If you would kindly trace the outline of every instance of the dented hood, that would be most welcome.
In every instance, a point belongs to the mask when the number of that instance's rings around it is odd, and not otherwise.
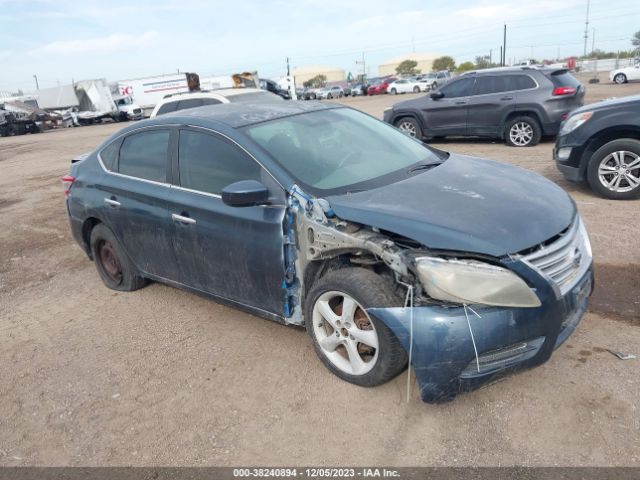
[[[575,205],[567,193],[555,184],[539,175],[521,168],[472,157],[452,154],[443,164],[398,182],[367,191],[327,198],[336,215],[342,219],[375,227],[412,239],[430,248],[478,253],[499,257],[532,247],[554,236],[570,225],[576,211]]]

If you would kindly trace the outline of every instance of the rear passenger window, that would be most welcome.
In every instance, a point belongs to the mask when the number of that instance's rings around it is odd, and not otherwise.
[[[508,84],[506,76],[479,76],[476,80],[474,95],[480,95],[498,93],[507,91],[512,90]]]
[[[103,164],[106,169],[110,171],[115,171],[117,164],[118,153],[120,142],[116,141],[110,144],[101,150],[99,154]]]
[[[219,137],[205,133],[186,130],[182,130],[180,134],[179,147],[179,163],[180,185],[186,188],[214,194],[221,194],[223,188],[232,183],[243,180],[261,180],[261,168],[259,164],[238,148]]]
[[[181,110],[186,109],[198,107],[202,106],[202,99],[200,98],[193,98],[189,99],[181,100],[178,104],[177,110]]]
[[[165,103],[165,104],[161,106],[156,115],[159,115],[168,113],[173,112],[175,111],[178,104],[178,103],[179,102],[175,101],[173,102]]]
[[[202,105],[209,105],[220,104],[223,103],[218,100],[213,98],[203,98],[202,101]]]
[[[513,75],[509,76],[512,86],[511,90],[524,90],[534,88],[536,87],[536,83],[530,76],[526,75]]]
[[[170,132],[167,130],[155,130],[131,135],[125,138],[120,149],[118,168],[119,173],[143,179],[161,182],[166,182],[166,178],[168,151]]]

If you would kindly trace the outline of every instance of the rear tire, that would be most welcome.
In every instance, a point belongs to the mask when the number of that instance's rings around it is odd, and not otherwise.
[[[614,76],[614,82],[617,84],[623,84],[628,82],[627,78],[625,74],[619,73]]]
[[[417,86],[413,88],[413,92],[416,93],[420,93],[420,87]]]
[[[598,149],[591,157],[587,166],[587,181],[591,188],[603,197],[616,200],[628,200],[640,198],[640,141],[632,139],[619,139],[607,143]]]
[[[528,116],[517,116],[508,121],[505,127],[505,140],[508,145],[516,147],[529,147],[537,145],[540,141],[542,136],[541,128],[538,122],[535,118]]]
[[[407,355],[399,340],[385,324],[366,313],[367,308],[401,306],[402,300],[396,296],[390,283],[371,270],[360,268],[344,268],[329,273],[313,286],[307,297],[305,308],[305,321],[307,331],[311,337],[317,354],[324,365],[338,377],[350,383],[365,387],[373,387],[383,384],[397,376],[407,366]]]
[[[90,243],[91,252],[100,277],[105,285],[109,288],[120,291],[133,291],[142,288],[147,284],[147,280],[139,275],[135,267],[126,254],[124,250],[110,229],[103,224],[97,224],[91,232]]]
[[[390,91],[391,94],[395,95],[397,94],[397,90],[394,88],[393,87]]]
[[[394,125],[404,133],[413,138],[422,139],[423,133],[419,124],[415,118],[409,117],[404,117],[397,120]]]

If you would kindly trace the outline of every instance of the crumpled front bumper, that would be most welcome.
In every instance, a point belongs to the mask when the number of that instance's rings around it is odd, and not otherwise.
[[[386,324],[398,338],[409,353],[411,317],[413,312],[413,336],[412,363],[419,385],[421,398],[430,403],[450,400],[459,393],[477,388],[513,371],[542,364],[549,359],[554,349],[561,345],[573,332],[586,310],[589,296],[593,288],[593,274],[591,267],[572,289],[561,298],[556,298],[551,289],[539,288],[537,293],[541,296],[542,306],[537,308],[516,308],[472,306],[468,308],[458,307],[422,306],[412,308],[368,308],[368,313]]]

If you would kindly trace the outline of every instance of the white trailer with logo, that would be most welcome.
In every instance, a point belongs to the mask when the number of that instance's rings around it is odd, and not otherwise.
[[[117,81],[121,96],[130,96],[135,103],[143,109],[145,117],[149,115],[157,103],[165,96],[169,94],[181,93],[193,91],[201,89],[198,75],[193,73],[178,73],[124,80]]]

